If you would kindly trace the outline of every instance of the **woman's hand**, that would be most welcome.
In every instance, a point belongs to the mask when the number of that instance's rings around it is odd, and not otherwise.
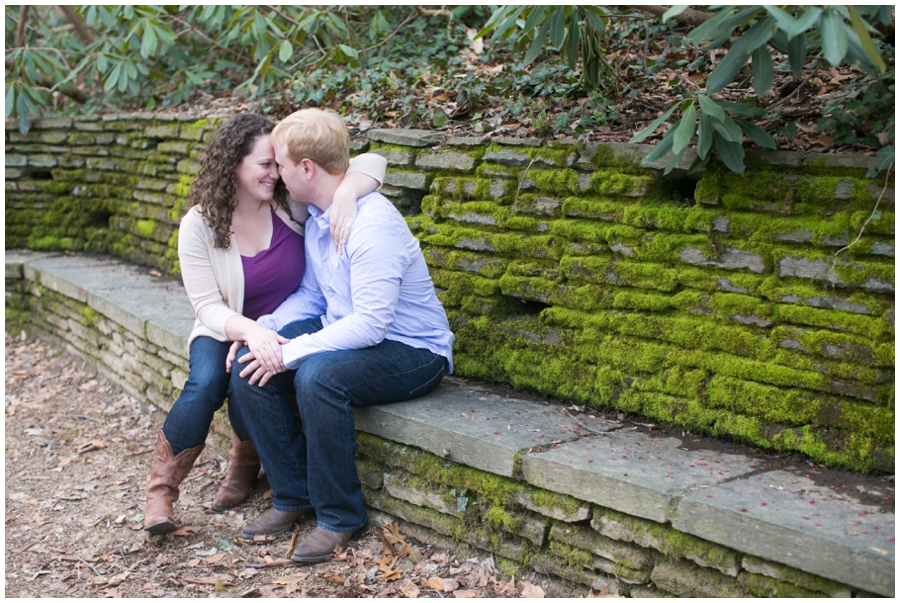
[[[225,367],[226,373],[230,373],[233,362],[234,363],[237,352],[244,346],[244,342],[240,341],[235,341],[231,345],[225,361]]]
[[[336,252],[341,256],[345,244],[349,236],[350,228],[357,215],[357,191],[355,186],[345,185],[345,183],[350,183],[355,173],[349,174],[335,192],[329,220],[332,239],[335,245]]]
[[[289,342],[290,340],[279,335],[275,332],[260,325],[255,326],[247,331],[245,342],[253,357],[263,369],[272,373],[278,373],[284,371],[286,367],[284,366],[281,345]]]

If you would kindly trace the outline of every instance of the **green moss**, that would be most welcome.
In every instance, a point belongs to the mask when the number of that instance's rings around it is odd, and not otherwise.
[[[473,491],[497,506],[514,504],[516,493],[523,489],[524,485],[514,480],[469,467],[456,464],[420,450],[396,444],[378,437],[358,432],[357,443],[362,452],[375,459],[390,466],[401,467],[414,474],[427,477],[432,482],[456,488],[465,488]]]
[[[72,250],[77,248],[75,240],[70,237],[58,237],[50,235],[34,239],[29,236],[28,247],[35,250]]]
[[[583,504],[572,497],[541,489],[528,488],[526,491],[528,497],[536,506],[546,509],[558,509],[568,516],[575,516]]]
[[[136,229],[138,233],[142,236],[146,238],[151,238],[156,230],[157,224],[154,220],[138,220],[135,224]]]
[[[778,579],[780,583],[787,582],[818,593],[824,593],[831,596],[836,596],[850,591],[849,587],[825,578],[811,574],[768,560],[764,561],[758,558],[748,555],[744,557],[750,565],[764,564],[776,570],[778,574]]]
[[[96,311],[92,308],[88,306],[84,306],[82,309],[82,314],[84,318],[87,325],[94,325],[97,317]]]
[[[678,271],[658,264],[650,263],[623,261],[612,262],[608,271],[613,274],[620,284],[630,285],[642,289],[653,289],[661,291],[674,291],[678,286]]]
[[[876,340],[884,338],[883,323],[877,318],[844,312],[837,310],[830,310],[785,304],[773,305],[771,317],[775,320],[792,324],[822,327],[852,333],[869,337]]]
[[[518,517],[508,511],[499,505],[492,505],[488,511],[483,516],[486,521],[493,526],[501,528],[506,531],[512,533],[518,533],[524,521],[522,517]]]
[[[488,257],[474,253],[454,250],[429,248],[424,251],[424,256],[429,266],[444,268],[455,270],[461,270],[491,279],[500,278],[506,271],[510,261],[500,258]]]
[[[598,170],[593,173],[590,180],[590,188],[598,193],[606,195],[620,195],[638,197],[646,195],[654,190],[654,180],[652,176],[644,175],[631,175],[622,173],[615,170]]]
[[[416,154],[421,149],[415,147],[399,145],[390,143],[378,142],[372,141],[370,148],[370,152],[378,150],[389,152],[399,152]]]
[[[719,203],[722,196],[722,191],[717,179],[711,175],[707,175],[698,182],[695,188],[694,194],[695,202],[714,205]]]
[[[680,532],[669,526],[606,509],[596,509],[592,525],[598,526],[606,522],[612,522],[622,527],[615,531],[626,537],[624,541],[637,543],[644,547],[655,549],[664,555],[676,559],[686,558],[696,560],[709,567],[726,568],[738,566],[739,554],[726,547]]]
[[[808,162],[804,166],[804,171],[809,174],[815,176],[822,176],[846,178],[864,178],[867,171],[867,168],[858,168],[834,166],[824,158],[818,158]]]
[[[600,219],[622,221],[625,215],[625,211],[633,205],[611,197],[604,197],[587,199],[583,198],[570,197],[563,200],[562,211],[565,216],[596,218]],[[640,227],[644,226],[640,224],[632,224]]]
[[[612,312],[596,312],[588,322],[591,326],[621,334],[649,339],[657,339],[673,343],[686,350],[721,350],[733,354],[763,360],[771,358],[774,354],[774,347],[769,340],[756,334],[749,328],[718,324],[714,322],[697,318],[675,317],[632,313]]]
[[[599,144],[596,149],[590,157],[590,162],[595,166],[599,168],[614,168],[622,172],[629,173],[647,173],[639,168],[640,160],[635,153],[623,152],[617,153],[612,146],[604,144]]]
[[[656,392],[684,398],[702,398],[710,375],[707,371],[699,370],[685,370],[680,367],[675,367],[660,371],[635,381],[632,386],[635,390]]]
[[[668,346],[627,338],[622,338],[591,329],[585,329],[580,337],[576,339],[577,351],[580,358],[584,360],[617,367],[622,370],[634,373],[651,373],[659,371],[665,367],[666,359],[670,349]]]
[[[640,229],[625,225],[599,223],[589,220],[567,219],[555,220],[551,225],[551,232],[556,235],[564,237],[571,241],[586,243],[612,243],[619,242],[636,244],[641,241],[645,233]]]
[[[562,195],[570,193],[574,193],[578,191],[578,184],[577,186],[578,174],[574,170],[568,169],[549,170],[547,169],[538,169],[533,167],[524,174],[524,177],[532,181],[539,190],[546,193]]]
[[[590,552],[556,541],[549,542],[549,550],[552,554],[561,559],[566,563],[570,565],[580,565],[589,568],[593,568],[593,556]]]
[[[850,217],[850,225],[854,232],[860,232],[865,224],[865,231],[867,234],[886,235],[892,237],[888,240],[893,241],[894,228],[896,223],[895,218],[895,212],[891,211],[880,211],[880,217],[874,216],[871,210],[853,212]]]

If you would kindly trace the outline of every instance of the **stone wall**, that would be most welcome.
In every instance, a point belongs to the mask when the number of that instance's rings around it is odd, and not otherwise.
[[[575,418],[564,407],[495,395],[472,384],[445,383],[428,396],[409,402],[356,409],[358,467],[373,525],[396,520],[403,534],[446,547],[462,558],[491,556],[500,569],[522,578],[536,571],[551,596],[585,596],[592,590],[635,596],[778,596],[785,597],[894,595],[894,514],[814,479],[815,467],[774,469],[753,454],[701,448],[690,450],[677,434],[643,433],[608,421],[585,413]],[[193,322],[191,305],[177,279],[151,276],[146,269],[106,256],[18,251],[6,255],[6,307],[29,332],[36,331],[81,357],[137,399],[168,411],[186,378],[185,344]],[[225,453],[230,431],[224,411],[216,415],[209,443]],[[857,481],[868,500],[894,492],[882,479]]]
[[[457,335],[456,374],[497,380],[597,407],[616,409],[690,431],[732,438],[766,448],[799,451],[829,465],[867,471],[894,471],[894,242],[893,185],[865,177],[870,158],[771,153],[748,156],[749,172],[740,176],[715,167],[698,176],[661,177],[662,165],[639,167],[645,148],[623,145],[584,145],[493,137],[443,139],[440,132],[370,131],[369,141],[354,148],[382,153],[390,162],[384,192],[409,216]],[[24,137],[6,122],[6,247],[88,250],[109,253],[177,275],[176,230],[198,154],[218,121],[140,114],[41,121]]]

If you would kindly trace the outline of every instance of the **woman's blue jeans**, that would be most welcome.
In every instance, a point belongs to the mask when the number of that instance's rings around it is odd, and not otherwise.
[[[238,376],[244,365],[237,363],[232,367],[231,396],[236,399],[247,430],[259,455],[273,491],[274,508],[283,511],[315,510],[319,527],[334,532],[353,532],[366,524],[367,514],[355,463],[356,438],[353,408],[408,400],[427,394],[439,384],[448,366],[445,358],[426,349],[417,349],[389,339],[369,348],[321,353],[307,360],[295,371],[287,371],[275,376],[262,388]],[[289,323],[279,334],[290,338],[322,329],[321,321],[316,318]],[[294,408],[299,408],[302,426],[295,421]],[[237,355],[238,360],[247,352],[245,347]]]
[[[174,456],[182,451],[205,443],[214,413],[221,408],[228,393],[230,376],[225,370],[225,361],[232,342],[220,342],[210,337],[200,336],[192,342],[189,355],[189,374],[188,379],[180,395],[169,412],[162,429]],[[235,432],[243,441],[248,439],[240,414],[236,410],[233,401],[229,401],[228,413],[231,424]]]

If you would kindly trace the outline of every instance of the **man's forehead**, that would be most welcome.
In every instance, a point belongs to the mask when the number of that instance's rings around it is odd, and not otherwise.
[[[288,154],[286,145],[280,144],[275,144],[273,147],[276,158],[280,164],[286,162],[282,160],[288,160],[290,159]],[[293,164],[292,160],[290,163]]]

